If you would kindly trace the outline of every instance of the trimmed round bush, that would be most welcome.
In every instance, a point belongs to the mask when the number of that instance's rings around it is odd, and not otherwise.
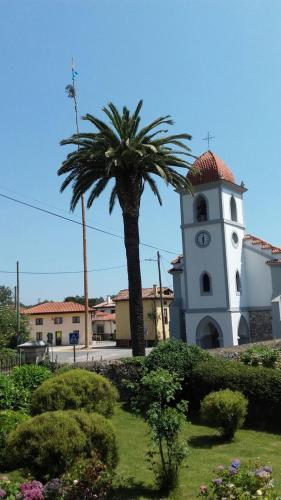
[[[46,380],[52,376],[52,372],[47,367],[31,364],[29,365],[23,365],[15,367],[13,369],[10,377],[15,384],[24,388],[32,392]]]
[[[103,376],[81,369],[73,369],[55,376],[47,380],[33,392],[31,403],[31,411],[33,415],[48,411],[78,409],[83,409],[88,412],[94,411],[108,417],[112,416],[117,398],[117,392],[112,383]]]
[[[19,424],[16,429],[8,435],[8,463],[15,468],[20,467],[27,468],[36,478],[43,479],[59,476],[72,466],[76,460],[82,457],[89,458],[96,456],[111,468],[117,464],[117,449],[114,431],[109,421],[100,415],[94,413],[90,414],[82,411],[56,411],[43,413]]]
[[[6,410],[2,410],[0,413],[0,466],[2,467],[6,466],[7,441],[8,436],[10,432],[16,428],[18,424],[28,419],[29,417],[28,415],[20,411]]]
[[[66,413],[71,416],[78,424],[81,429],[87,437],[92,453],[96,454],[101,461],[109,467],[114,468],[117,464],[118,459],[115,433],[111,423],[104,417],[96,413],[87,413],[83,411],[72,411],[70,410]]]
[[[243,394],[237,391],[232,391],[228,389],[215,392],[213,392],[206,396],[202,402],[200,411],[202,422],[210,426],[218,428],[222,435],[226,439],[232,439],[235,433],[244,423],[247,412],[248,401]]]
[[[196,366],[200,361],[204,361],[210,359],[210,354],[198,346],[194,345],[188,345],[184,342],[173,340],[169,340],[164,342],[159,343],[144,360],[144,367],[150,371],[154,371],[160,368],[173,372],[180,378],[185,379],[189,376],[194,366]]]

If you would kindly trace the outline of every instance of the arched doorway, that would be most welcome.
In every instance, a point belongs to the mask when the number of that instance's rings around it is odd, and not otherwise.
[[[241,315],[239,323],[238,332],[238,345],[246,344],[250,342],[250,334],[248,324],[244,316],[242,315]]]
[[[196,335],[196,344],[205,349],[210,349],[214,348],[223,347],[223,335],[220,327],[214,319],[210,317],[205,317],[207,318],[202,319],[199,324],[197,328]]]

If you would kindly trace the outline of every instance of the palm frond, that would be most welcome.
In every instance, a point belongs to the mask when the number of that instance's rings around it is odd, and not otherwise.
[[[97,181],[94,187],[90,193],[89,197],[87,201],[87,208],[89,208],[91,207],[93,202],[102,192],[106,187],[108,183],[109,179],[110,178],[102,178]]]
[[[114,208],[116,202],[117,196],[117,189],[115,184],[111,192],[109,203],[109,213],[111,214]]]
[[[158,189],[155,181],[147,172],[145,175],[144,173],[144,178],[147,183],[148,183],[153,193],[157,198],[159,202],[159,203],[162,207],[162,200]]]

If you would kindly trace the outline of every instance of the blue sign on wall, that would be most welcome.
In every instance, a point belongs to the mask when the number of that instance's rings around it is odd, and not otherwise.
[[[69,344],[73,345],[77,345],[79,342],[79,333],[77,332],[73,332],[69,334]]]

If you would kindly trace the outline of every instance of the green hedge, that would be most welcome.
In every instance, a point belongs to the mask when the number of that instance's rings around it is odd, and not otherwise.
[[[14,384],[18,386],[28,390],[32,392],[46,380],[52,376],[52,371],[45,367],[33,364],[28,365],[27,364],[23,365],[14,367],[11,373],[10,377]]]
[[[117,397],[117,392],[112,383],[103,376],[81,369],[73,369],[54,376],[48,379],[34,391],[31,401],[31,413],[34,415],[47,411],[84,409],[89,412],[94,411],[109,418],[113,413]]]
[[[234,391],[240,391],[245,395],[249,402],[246,424],[271,429],[280,429],[281,411],[281,371],[268,368],[246,366],[240,363],[233,361],[226,361],[217,359],[213,359],[208,361],[199,363],[193,370],[190,383],[186,391],[186,397],[190,402],[193,410],[199,410],[200,403],[206,395],[213,391],[217,391],[221,389],[230,389]]]
[[[158,369],[164,369],[175,373],[180,378],[186,381],[190,374],[194,366],[195,366],[201,361],[210,359],[211,357],[209,353],[198,346],[194,345],[188,345],[183,342],[171,339],[164,342],[159,343],[144,360],[143,365],[149,371],[155,371]]]

